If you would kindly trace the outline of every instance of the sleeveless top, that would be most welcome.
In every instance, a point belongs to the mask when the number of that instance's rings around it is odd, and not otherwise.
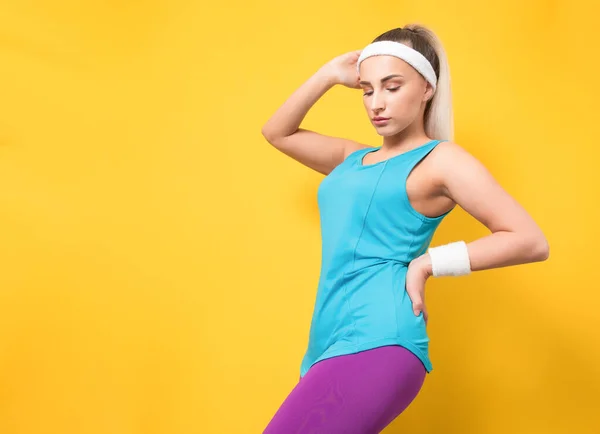
[[[409,262],[426,252],[436,229],[443,219],[451,210],[437,217],[428,217],[415,210],[410,204],[406,190],[406,181],[413,168],[434,149],[441,140],[433,140],[423,145],[374,164],[364,165],[361,161],[366,154],[380,148],[364,148],[352,153],[323,179],[318,188],[317,197],[320,216],[322,247],[322,261],[315,303],[310,328],[308,346],[301,364],[300,377],[304,376],[311,366],[324,359],[389,345],[399,345],[408,349],[420,359],[429,374],[433,368],[428,353],[429,339],[423,314],[415,315],[404,283]]]

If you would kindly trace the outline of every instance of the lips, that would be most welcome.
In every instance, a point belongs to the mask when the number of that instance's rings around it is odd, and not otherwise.
[[[374,125],[379,126],[383,126],[387,125],[390,118],[379,117],[375,117],[372,121]]]

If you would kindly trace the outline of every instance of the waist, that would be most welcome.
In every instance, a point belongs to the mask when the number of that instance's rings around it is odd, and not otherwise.
[[[350,283],[361,285],[370,280],[373,276],[384,275],[390,275],[394,278],[400,278],[408,269],[409,262],[400,259],[392,258],[363,258],[353,261],[339,261],[338,263],[325,265],[321,272],[319,280],[319,292],[339,289]]]
[[[364,257],[359,258],[355,258],[350,266],[346,271],[349,272],[360,271],[371,267],[375,267],[383,265],[393,264],[397,264],[402,267],[408,267],[411,261],[408,261],[396,258],[382,258]]]

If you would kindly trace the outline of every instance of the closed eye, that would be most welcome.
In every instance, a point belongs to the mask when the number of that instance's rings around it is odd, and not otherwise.
[[[394,92],[399,89],[400,89],[401,86],[397,86],[399,87],[392,88],[388,88],[385,90],[388,90],[392,92]],[[371,90],[370,92],[366,92],[362,95],[364,96],[368,96],[372,94],[373,93]]]

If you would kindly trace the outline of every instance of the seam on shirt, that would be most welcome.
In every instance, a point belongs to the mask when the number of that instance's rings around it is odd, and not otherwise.
[[[355,271],[355,261],[356,251],[363,234],[365,225],[366,225],[366,220],[370,210],[374,195],[377,190],[380,181],[387,165],[387,160],[383,166],[376,183],[371,194],[367,208],[364,215],[360,233],[355,244],[352,257],[353,257],[352,263],[350,271]],[[349,302],[349,298],[346,290],[347,284],[347,280],[344,285],[344,297],[346,302],[347,308],[350,314],[352,321],[354,340],[356,346],[358,343],[358,336],[356,332],[356,322],[352,313],[352,310]],[[344,272],[344,279],[346,275],[349,272]]]
[[[407,261],[409,265],[412,260],[410,257],[410,253],[412,252],[412,248],[417,238],[416,234],[420,232],[422,227],[427,223],[421,220],[418,229],[412,234],[412,238],[407,251]],[[400,327],[398,321],[398,314],[396,310],[396,324],[397,334],[400,335]],[[404,275],[404,285],[401,289],[402,291],[406,291],[406,280],[408,268],[407,264],[407,269]],[[412,306],[412,299],[411,301],[411,308]]]
[[[376,192],[381,179],[386,167],[389,160],[385,162],[374,187],[364,216],[360,232],[354,247],[353,252],[352,271],[356,271],[355,270],[354,266],[355,262],[356,251],[363,234],[366,223],[367,218],[371,207],[374,196]]]
[[[421,220],[419,226],[413,234],[412,237],[411,242],[407,251],[407,263],[408,261],[409,265],[412,260],[410,256],[411,251],[417,237],[416,233],[419,233],[423,227],[426,223],[425,221]]]

